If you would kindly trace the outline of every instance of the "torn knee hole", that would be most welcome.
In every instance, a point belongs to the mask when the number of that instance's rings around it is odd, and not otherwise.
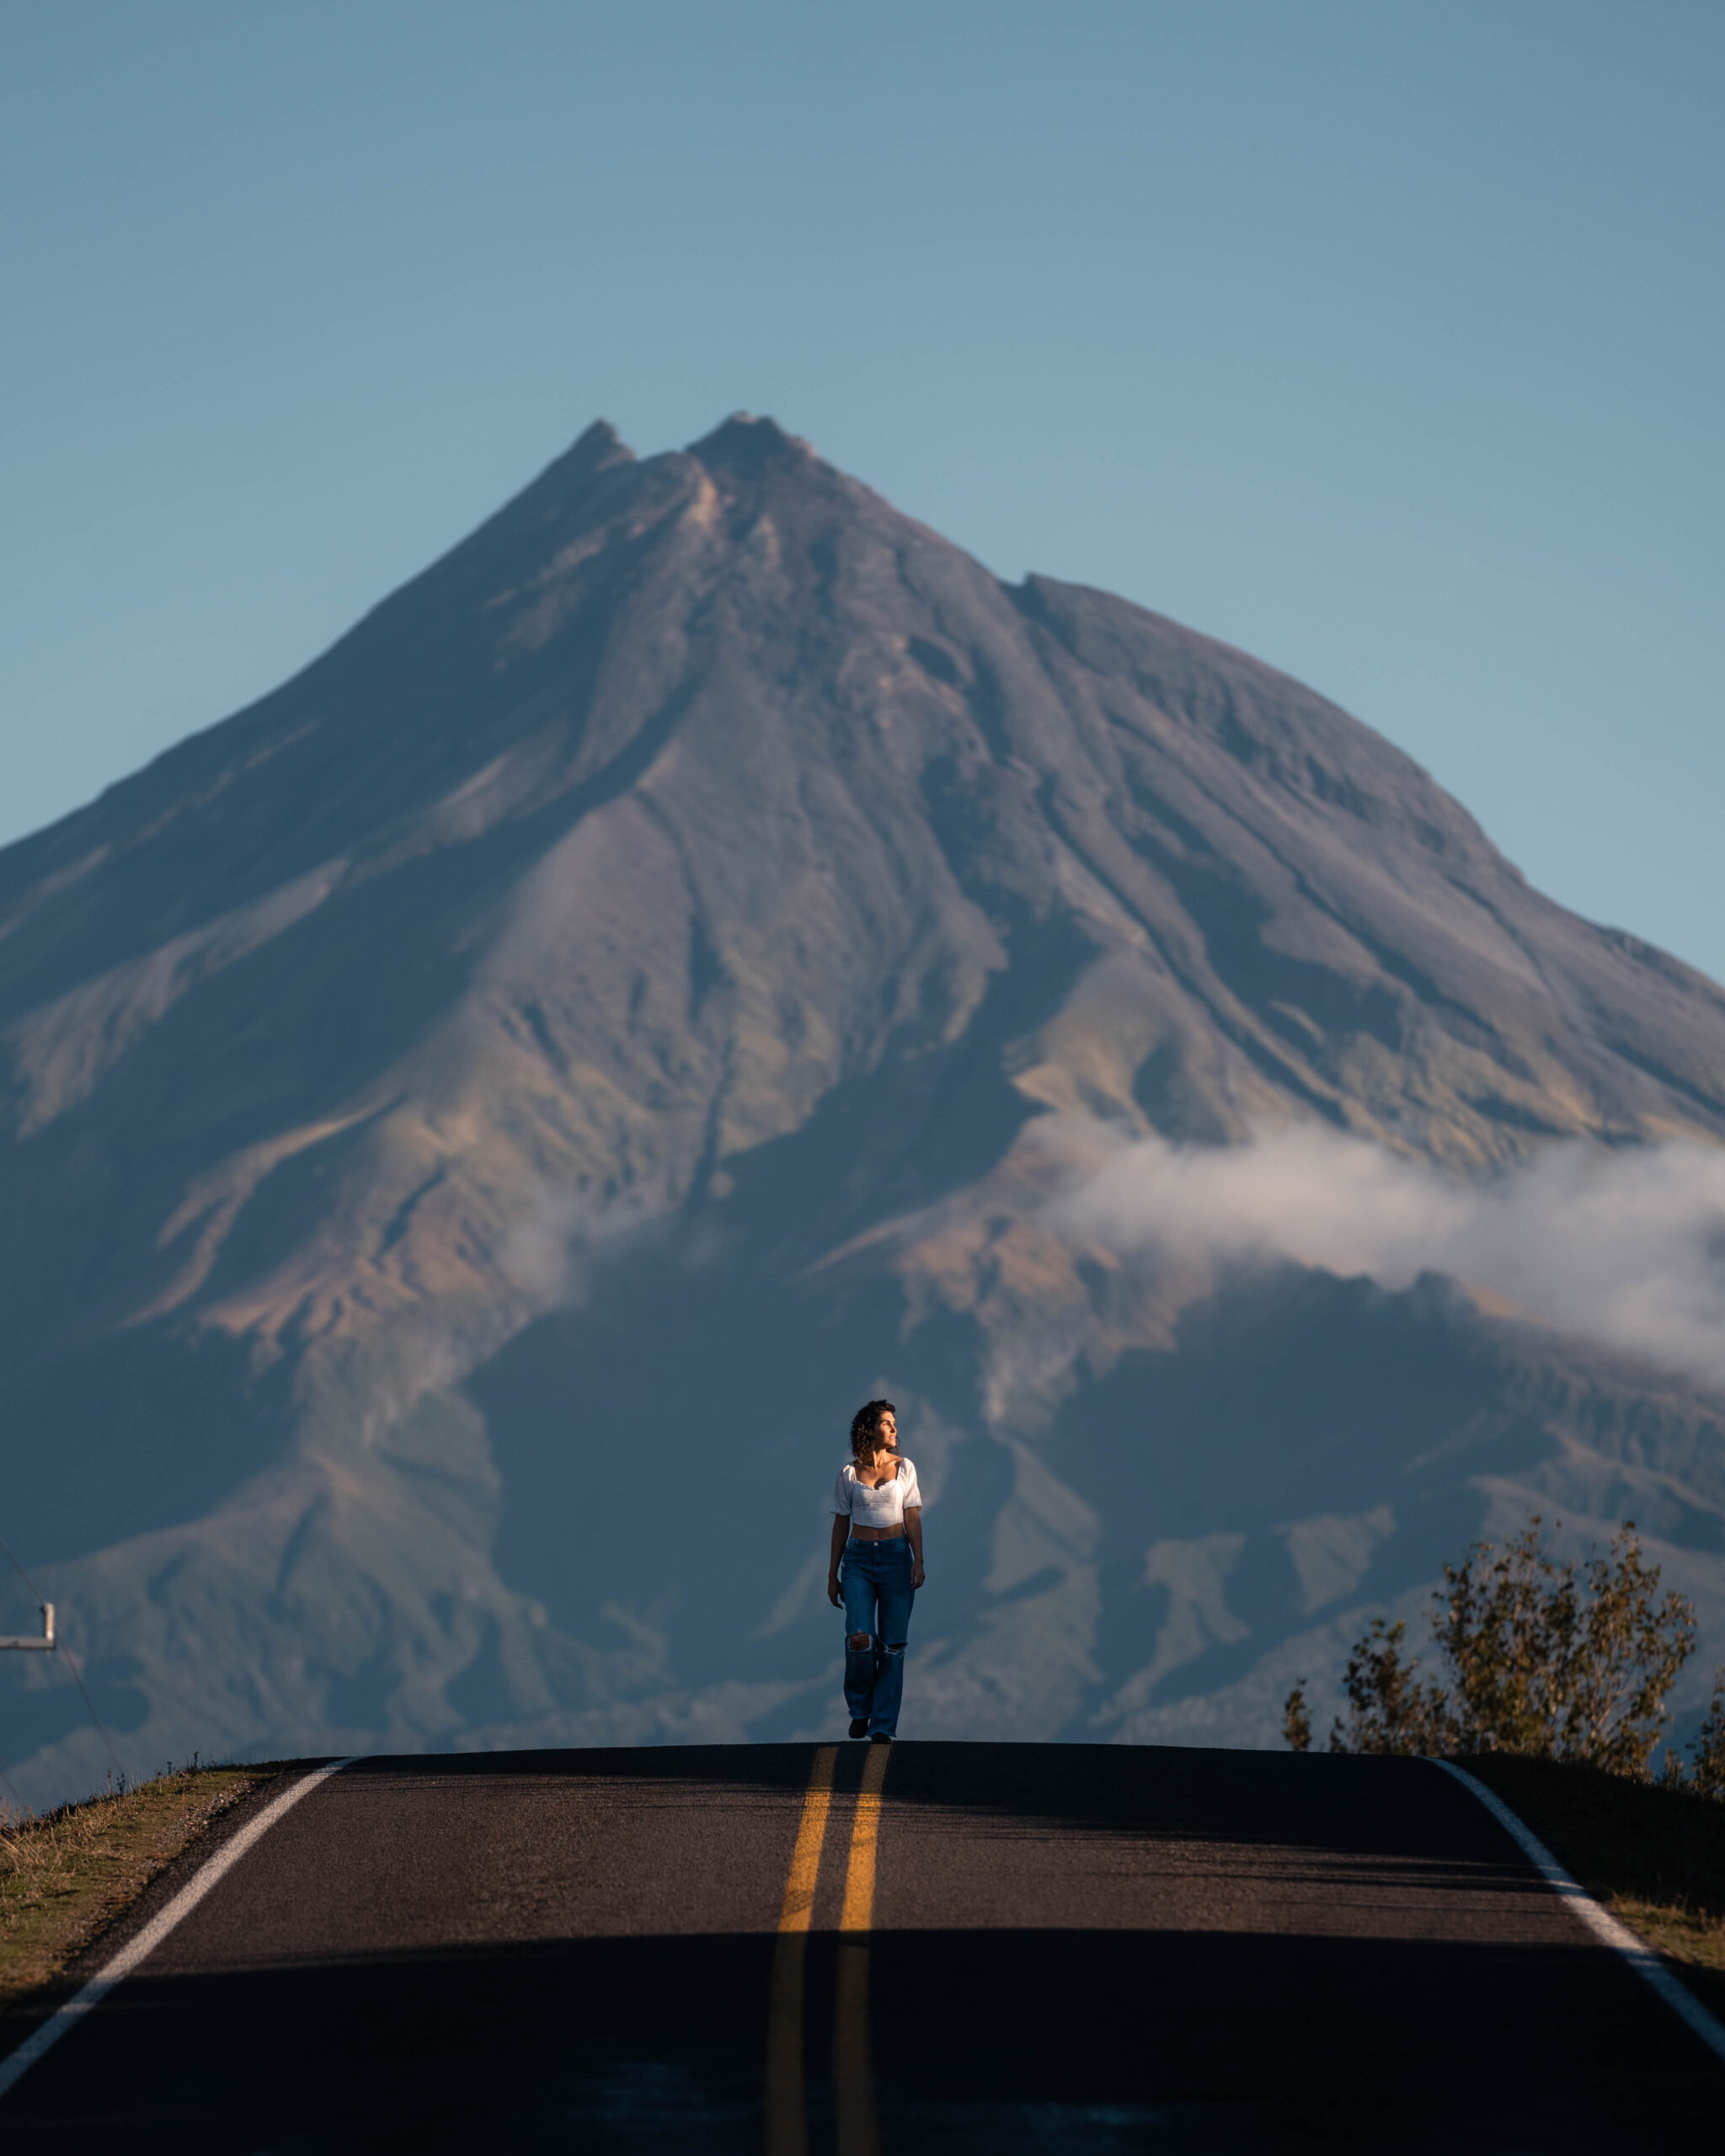
[[[870,1646],[873,1643],[872,1636],[865,1633],[856,1633],[849,1636],[848,1644],[852,1649],[859,1651]]]
[[[906,1642],[889,1642],[884,1651],[889,1655],[902,1655],[905,1650]]]

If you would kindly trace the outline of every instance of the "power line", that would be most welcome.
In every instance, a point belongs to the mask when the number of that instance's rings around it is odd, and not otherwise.
[[[69,1648],[61,1642],[61,1648],[91,1717],[112,1764],[118,1781],[123,1787],[126,1777],[124,1770],[106,1732],[98,1716],[75,1659]]]
[[[32,1807],[27,1806],[5,1770],[3,1761],[0,1761],[0,1785],[3,1785],[21,1816],[25,1817],[32,1816]]]
[[[43,1598],[3,1538],[0,1536],[0,1550],[12,1564],[26,1586],[40,1603]]]

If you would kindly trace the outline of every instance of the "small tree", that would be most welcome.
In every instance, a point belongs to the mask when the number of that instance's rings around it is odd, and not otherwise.
[[[1595,1551],[1583,1565],[1558,1563],[1542,1546],[1539,1515],[1500,1550],[1476,1544],[1460,1568],[1445,1565],[1445,1607],[1433,1625],[1456,1679],[1458,1748],[1575,1758],[1621,1773],[1642,1774],[1667,1717],[1664,1701],[1696,1644],[1693,1606],[1674,1591],[1656,1601],[1660,1572],[1644,1564],[1632,1522],[1624,1524],[1603,1556]]]
[[[1374,1620],[1366,1636],[1354,1645],[1343,1678],[1350,1709],[1345,1729],[1339,1717],[1332,1726],[1327,1748],[1332,1752],[1430,1754],[1455,1749],[1454,1721],[1448,1700],[1439,1684],[1419,1682],[1418,1658],[1402,1654],[1406,1625],[1401,1620],[1386,1626],[1382,1618]]]
[[[1674,1592],[1658,1600],[1658,1568],[1644,1564],[1632,1522],[1583,1564],[1558,1562],[1544,1547],[1540,1515],[1501,1548],[1477,1542],[1459,1566],[1445,1563],[1431,1624],[1452,1682],[1421,1682],[1418,1659],[1404,1654],[1405,1625],[1377,1619],[1351,1652],[1344,1678],[1350,1713],[1336,1720],[1328,1741],[1332,1752],[1439,1753],[1496,1750],[1587,1761],[1619,1772],[1642,1775],[1667,1716],[1664,1702],[1696,1642],[1692,1605]],[[1310,1747],[1310,1720],[1299,1686],[1289,1699],[1284,1732],[1296,1750]],[[1725,1783],[1725,1710],[1714,1716],[1722,1783]]]
[[[1725,1670],[1716,1670],[1714,1689],[1709,1710],[1700,1727],[1694,1743],[1692,1762],[1687,1769],[1675,1750],[1668,1750],[1663,1766],[1665,1782],[1714,1799],[1725,1799]]]

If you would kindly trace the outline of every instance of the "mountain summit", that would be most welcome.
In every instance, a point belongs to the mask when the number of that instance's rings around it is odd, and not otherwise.
[[[822,1490],[855,1399],[893,1386],[943,1506],[932,1513],[930,1698],[953,1728],[1110,1731],[1242,1684],[1327,1601],[1400,1591],[1514,1471],[1530,1489],[1591,1417],[1589,1502],[1605,1508],[1638,1415],[1674,1523],[1719,1512],[1714,1411],[1679,1381],[1571,1358],[1433,1280],[1400,1294],[1287,1265],[1240,1278],[1190,1251],[1140,1264],[1061,1224],[1060,1193],[1136,1144],[1200,1155],[1309,1129],[1461,1179],[1510,1171],[1562,1139],[1615,1150],[1725,1139],[1725,995],[1672,958],[1542,899],[1416,764],[1331,703],[1258,662],[1117,598],[1037,575],[1008,586],[767,420],[737,414],[686,451],[638,460],[600,422],[509,504],[284,686],[0,856],[3,1329],[19,1444],[12,1529],[81,1626],[101,1697],[145,1758],[167,1751],[789,1731],[819,1721],[830,1647],[810,1583]],[[51,1671],[16,1674],[44,1787],[83,1758]],[[1379,1428],[1322,1440],[1349,1372]],[[1252,1372],[1252,1496],[1241,1495],[1243,1393],[1226,1374]],[[746,1587],[718,1550],[756,1548]]]

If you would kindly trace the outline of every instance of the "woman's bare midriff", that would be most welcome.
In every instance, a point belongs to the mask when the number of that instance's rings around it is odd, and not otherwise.
[[[849,1529],[851,1540],[875,1540],[903,1539],[905,1531],[902,1527],[875,1528],[857,1525],[853,1523]]]

